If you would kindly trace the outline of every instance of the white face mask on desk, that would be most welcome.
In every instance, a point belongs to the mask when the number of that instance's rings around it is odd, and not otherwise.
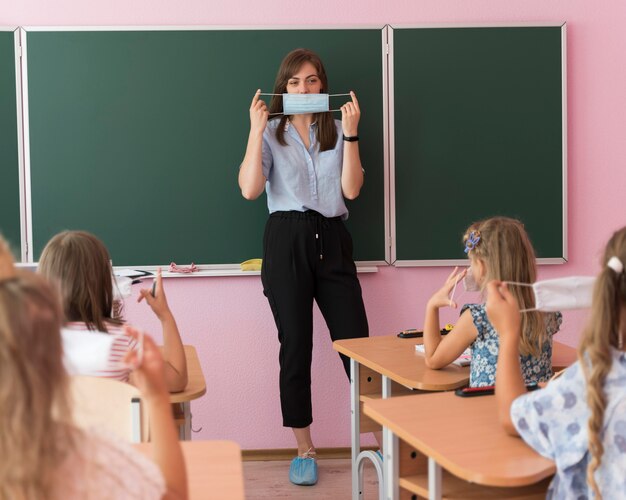
[[[585,276],[574,276],[540,281],[531,284],[515,282],[504,282],[510,285],[527,286],[533,288],[535,299],[535,307],[520,310],[520,312],[526,312],[536,310],[546,312],[553,312],[565,310],[582,309],[591,307],[593,290],[596,278]]]

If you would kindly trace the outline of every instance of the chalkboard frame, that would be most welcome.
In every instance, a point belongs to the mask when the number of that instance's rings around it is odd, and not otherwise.
[[[389,226],[388,151],[388,136],[387,132],[388,112],[386,96],[388,76],[387,71],[386,36],[386,24],[367,24],[343,27],[339,26],[168,26],[27,26],[19,28],[22,35],[22,48],[25,54],[27,34],[31,32],[65,32],[86,31],[90,32],[105,31],[205,31],[210,30],[221,31],[244,30],[252,31],[267,30],[338,30],[342,31],[359,30],[374,30],[380,32],[381,48],[381,56],[380,71],[382,75],[381,110],[383,119],[382,150],[382,157],[384,184],[382,192],[383,197],[382,220],[384,234],[381,235],[380,247],[384,248],[384,259],[357,261],[358,268],[370,273],[374,266],[387,265],[390,259],[390,247],[388,243]],[[25,217],[26,233],[24,239],[28,250],[23,260],[27,262],[33,262],[35,257],[33,232],[31,178],[30,139],[28,117],[28,64],[25,56],[22,60],[24,98],[24,150],[25,154],[24,169],[27,180],[24,190],[25,194]],[[202,264],[197,267],[210,274],[214,271],[221,275],[231,270],[237,275],[238,263]],[[150,270],[155,269],[158,265],[132,265],[133,268]]]
[[[467,265],[467,259],[457,258],[431,259],[398,259],[398,250],[396,200],[396,163],[395,122],[394,61],[394,30],[456,28],[525,28],[548,27],[560,28],[561,70],[561,153],[562,157],[561,172],[562,183],[561,190],[562,199],[561,210],[562,229],[561,255],[548,257],[541,257],[537,259],[537,264],[562,264],[568,261],[567,201],[567,49],[566,22],[547,23],[506,23],[472,24],[398,24],[388,25],[389,54],[389,113],[390,131],[389,135],[390,167],[390,209],[391,249],[391,265],[398,267],[445,266]],[[459,234],[459,246],[461,235]]]
[[[0,26],[0,32],[7,33],[13,33],[13,39],[14,57],[13,61],[15,77],[14,86],[12,90],[15,94],[15,115],[16,119],[15,126],[16,139],[15,148],[17,163],[14,168],[18,169],[17,184],[17,189],[19,190],[18,201],[19,207],[15,208],[19,211],[19,224],[15,224],[15,228],[19,226],[19,234],[5,234],[4,236],[9,238],[12,251],[16,252],[16,259],[27,260],[26,228],[25,205],[24,196],[25,190],[23,144],[22,123],[22,86],[20,66],[21,58],[20,40],[21,32],[19,26]]]

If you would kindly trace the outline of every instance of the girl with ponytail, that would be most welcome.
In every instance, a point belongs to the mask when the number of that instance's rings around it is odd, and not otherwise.
[[[520,436],[539,453],[555,461],[557,470],[548,492],[548,498],[587,498],[604,499],[623,498],[626,491],[626,356],[624,344],[626,337],[626,226],[613,235],[606,247],[594,288],[590,321],[583,333],[578,352],[579,360],[541,390],[527,394],[520,373],[518,346],[520,331],[520,314],[516,300],[503,283],[494,281],[488,284],[487,314],[501,336],[497,371],[496,396],[501,420],[506,431]]]

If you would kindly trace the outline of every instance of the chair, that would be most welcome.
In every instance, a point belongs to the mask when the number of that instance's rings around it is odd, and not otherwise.
[[[70,377],[71,394],[73,401],[73,414],[75,423],[80,427],[101,427],[128,441],[135,443],[147,441],[148,429],[146,414],[142,415],[140,394],[138,388],[126,383],[111,379],[89,376],[75,375]]]

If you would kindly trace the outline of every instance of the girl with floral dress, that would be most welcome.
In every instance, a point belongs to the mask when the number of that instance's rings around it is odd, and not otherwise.
[[[469,347],[471,348],[470,383],[471,388],[495,385],[496,367],[499,349],[499,336],[487,317],[484,304],[467,304],[462,309],[459,319],[452,330],[445,336],[440,334],[439,309],[443,307],[457,307],[456,303],[449,297],[459,281],[465,280],[466,289],[475,288],[482,290],[488,281],[497,280],[533,284],[536,279],[535,253],[522,223],[514,219],[503,217],[496,217],[473,223],[466,231],[463,239],[466,252],[470,260],[470,267],[460,272],[455,268],[446,281],[443,287],[432,296],[426,306],[424,333],[424,346],[427,366],[433,369],[440,369],[450,364]],[[537,311],[528,311],[522,318],[519,347],[521,364],[525,383],[530,384],[547,381],[552,375],[552,337],[559,329],[562,319],[561,313],[544,313]],[[532,287],[516,287],[512,292],[520,303],[529,309],[534,305]]]

